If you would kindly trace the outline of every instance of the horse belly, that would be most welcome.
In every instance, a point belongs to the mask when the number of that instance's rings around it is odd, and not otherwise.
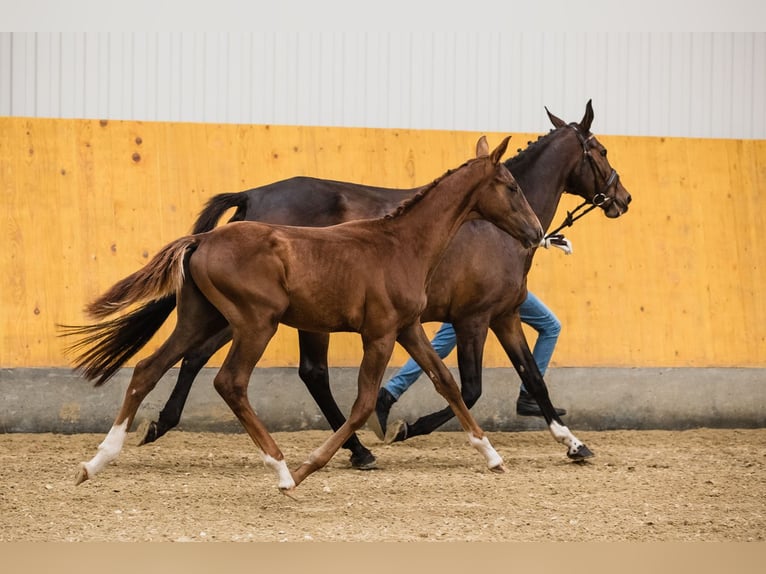
[[[355,313],[349,313],[349,309],[342,309],[321,299],[310,301],[296,301],[291,299],[290,304],[282,316],[281,323],[300,330],[325,333],[336,332],[358,332],[361,324],[359,316]]]

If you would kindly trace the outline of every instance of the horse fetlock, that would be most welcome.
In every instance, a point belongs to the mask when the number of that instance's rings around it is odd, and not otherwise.
[[[282,491],[292,491],[296,486],[295,480],[289,470],[284,459],[278,461],[268,454],[264,454],[263,457],[264,463],[273,470],[274,470],[278,478],[278,488]]]
[[[572,434],[568,427],[552,421],[549,427],[550,431],[556,440],[568,447],[567,456],[572,459],[579,460],[593,456],[593,454],[584,443],[583,443]]]
[[[571,448],[583,443],[580,443],[567,427],[554,421],[552,421],[549,426],[549,430],[557,442],[564,444]]]
[[[123,423],[113,426],[103,441],[98,447],[96,455],[89,461],[81,463],[76,477],[77,485],[94,476],[103,469],[106,465],[117,457],[121,451],[127,436],[128,420],[126,419]]]
[[[505,472],[502,458],[490,443],[488,438],[484,436],[480,438],[475,437],[472,433],[468,433],[468,437],[470,444],[480,452],[485,458],[487,462],[488,468],[496,472]],[[501,470],[495,470],[501,467],[504,468]]]

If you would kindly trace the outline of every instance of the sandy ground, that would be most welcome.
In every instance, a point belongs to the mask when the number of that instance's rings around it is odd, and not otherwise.
[[[360,435],[378,456],[379,469],[359,472],[350,468],[346,451],[339,452],[327,467],[309,477],[296,491],[297,501],[279,494],[275,478],[245,434],[172,432],[155,444],[139,447],[127,444],[118,460],[93,479],[76,487],[73,480],[78,462],[91,458],[104,435],[0,434],[0,541],[507,541],[764,541],[766,537],[766,430],[697,430],[681,431],[619,431],[576,433],[597,455],[587,463],[572,463],[547,432],[491,433],[489,438],[507,462],[507,474],[491,474],[462,433],[442,432],[389,446],[381,444],[369,430]],[[321,430],[274,434],[291,467],[299,462],[329,434]]]

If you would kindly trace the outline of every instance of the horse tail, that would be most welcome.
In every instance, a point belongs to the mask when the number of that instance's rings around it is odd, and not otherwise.
[[[237,208],[230,221],[240,221],[245,219],[245,214],[248,204],[248,196],[247,192],[236,192],[232,193],[224,193],[213,196],[207,203],[199,215],[193,227],[192,234],[198,234],[212,230],[217,224],[224,212],[233,207]]]
[[[146,304],[118,318],[91,325],[79,326],[58,325],[63,335],[82,338],[65,348],[66,354],[74,354],[74,369],[80,372],[88,380],[95,381],[96,387],[105,384],[133,356],[147,344],[163,324],[175,307],[175,297],[165,297]]]
[[[200,238],[192,235],[183,237],[172,242],[161,249],[146,266],[125,278],[119,281],[107,291],[86,307],[86,312],[93,318],[101,319],[120,311],[132,304],[148,300],[155,300],[175,293],[182,286],[184,279],[184,260],[188,249],[199,244]]]

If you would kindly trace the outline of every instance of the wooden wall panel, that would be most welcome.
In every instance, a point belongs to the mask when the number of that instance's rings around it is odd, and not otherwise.
[[[406,188],[428,182],[472,155],[479,133],[407,130],[0,118],[0,185],[3,232],[0,337],[0,367],[67,366],[62,340],[57,337],[56,323],[83,323],[82,306],[117,280],[134,271],[167,242],[187,232],[206,200],[220,192],[241,190],[300,174]],[[529,285],[556,312],[564,326],[553,366],[766,366],[766,306],[762,284],[766,284],[760,235],[766,221],[763,198],[766,175],[766,142],[758,140],[711,140],[609,136],[600,138],[634,200],[626,217],[610,221],[595,211],[567,232],[576,249],[572,256],[541,250],[536,257]],[[297,364],[296,333],[282,327],[261,363],[262,367]],[[360,346],[357,335],[339,334],[330,343],[333,365],[358,365]],[[491,336],[484,364],[503,367],[509,363]],[[514,134],[511,146],[514,150],[537,134]],[[578,202],[565,196],[556,223]],[[151,351],[169,332],[169,326],[145,350]],[[400,365],[406,355],[398,348],[393,361]],[[489,133],[491,145],[505,134]]]

